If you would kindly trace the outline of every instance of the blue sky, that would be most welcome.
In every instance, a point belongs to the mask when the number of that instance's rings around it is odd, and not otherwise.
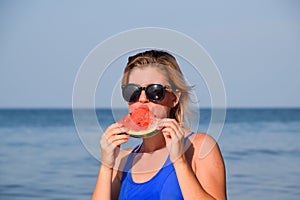
[[[193,38],[205,48],[215,62],[221,73],[226,89],[228,107],[300,107],[300,94],[299,90],[300,82],[300,2],[295,0],[237,1],[172,1],[168,0],[160,1],[156,0],[143,2],[135,0],[121,1],[109,1],[43,0],[29,0],[25,1],[9,0],[0,0],[0,107],[4,108],[15,107],[72,107],[72,91],[77,71],[88,53],[98,44],[111,36],[130,29],[144,27],[159,27],[171,29],[181,32]],[[98,102],[99,107],[110,106],[105,103]]]

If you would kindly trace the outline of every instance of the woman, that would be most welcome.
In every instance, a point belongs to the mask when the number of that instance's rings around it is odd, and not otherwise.
[[[156,118],[159,118],[159,132],[153,136],[144,138],[142,144],[130,151],[124,156],[124,151],[120,152],[119,146],[127,142],[130,136],[123,133],[128,130],[123,125],[116,123],[108,127],[101,139],[102,162],[92,199],[190,199],[226,199],[226,192],[225,169],[223,160],[217,144],[212,138],[203,133],[199,133],[195,134],[186,128],[186,115],[188,111],[187,102],[189,98],[188,94],[191,88],[187,86],[184,80],[183,75],[174,57],[167,52],[155,50],[150,50],[138,54],[129,58],[124,73],[122,81],[123,97],[128,103],[129,110],[137,108],[141,106],[147,106]],[[200,157],[200,152],[209,146],[210,151],[205,156]]]

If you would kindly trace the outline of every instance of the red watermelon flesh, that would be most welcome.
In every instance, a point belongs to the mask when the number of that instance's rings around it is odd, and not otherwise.
[[[147,106],[141,106],[134,109],[127,115],[121,119],[118,123],[124,125],[129,131],[125,132],[134,137],[144,137],[152,135],[159,131],[156,129],[158,122],[158,118],[157,120],[153,114],[152,114]]]
[[[143,130],[148,128],[148,127],[150,123],[150,112],[148,107],[142,106],[144,107],[139,107],[135,109],[131,112],[130,113],[130,118],[134,124],[138,127]]]

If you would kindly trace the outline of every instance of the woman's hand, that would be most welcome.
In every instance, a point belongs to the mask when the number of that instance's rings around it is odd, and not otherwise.
[[[117,123],[115,123],[108,127],[103,135],[102,135],[100,143],[101,144],[102,160],[102,164],[103,164],[110,168],[113,168],[116,158],[118,155],[120,151],[120,145],[128,141],[128,140],[130,136],[126,134],[123,133],[127,131],[125,127]]]
[[[175,119],[165,118],[166,119],[162,119],[159,125],[164,136],[166,143],[166,145],[170,155],[170,159],[173,163],[183,156],[184,156],[184,143],[185,131],[183,127],[179,125],[177,121]]]

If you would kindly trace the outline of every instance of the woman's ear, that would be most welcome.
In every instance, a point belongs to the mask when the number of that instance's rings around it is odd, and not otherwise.
[[[179,103],[181,95],[181,93],[182,92],[176,91],[172,94],[174,94],[174,98],[172,102],[173,106],[172,104],[172,108],[173,108]]]

